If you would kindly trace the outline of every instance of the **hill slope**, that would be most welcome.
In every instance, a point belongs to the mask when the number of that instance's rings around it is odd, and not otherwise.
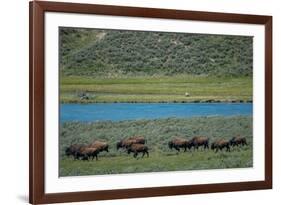
[[[123,76],[142,76],[159,75],[198,74],[221,76],[252,76],[252,64],[253,44],[252,37],[193,34],[153,32],[106,30],[71,28],[60,28],[60,68],[63,76],[67,76],[72,75],[77,76],[102,76],[106,77]]]

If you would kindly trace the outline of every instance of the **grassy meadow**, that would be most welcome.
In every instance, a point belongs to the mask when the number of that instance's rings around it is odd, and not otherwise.
[[[107,174],[113,174],[143,172],[175,171],[180,170],[217,169],[226,168],[239,168],[252,167],[252,157],[253,153],[252,144],[252,117],[248,116],[237,116],[233,117],[197,117],[186,119],[171,118],[151,120],[139,120],[112,122],[113,121],[91,123],[73,122],[68,122],[61,124],[59,141],[60,149],[60,176],[100,175]],[[212,142],[217,138],[223,138],[228,139],[239,134],[246,137],[249,145],[241,148],[232,148],[230,152],[223,151],[215,153],[211,150],[190,151],[177,153],[175,150],[169,150],[167,145],[169,140],[174,136],[189,138],[196,135],[201,135],[208,136]],[[72,143],[88,143],[96,139],[100,139],[108,142],[110,147],[109,153],[101,153],[98,161],[75,161],[71,158],[67,158],[64,153],[65,148]],[[140,156],[136,159],[121,150],[116,151],[116,141],[134,135],[140,135],[145,136],[149,148],[150,158]]]
[[[177,75],[175,76],[159,76],[149,77],[145,76],[133,77],[128,76],[111,78],[101,78],[74,76],[63,76],[60,80],[60,99],[61,103],[90,103],[113,102],[248,102],[252,101],[252,78],[243,76],[239,77],[224,77],[206,76],[184,75]],[[82,99],[79,97],[79,93],[86,93],[89,99]],[[189,96],[185,96],[187,92]]]

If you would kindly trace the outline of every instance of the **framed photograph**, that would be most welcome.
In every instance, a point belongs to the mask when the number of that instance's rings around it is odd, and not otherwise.
[[[34,1],[30,5],[30,202],[35,204],[174,195],[262,189],[270,189],[272,185],[272,17],[268,16],[144,8]]]

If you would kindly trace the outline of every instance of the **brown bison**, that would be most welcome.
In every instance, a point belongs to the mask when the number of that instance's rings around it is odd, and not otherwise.
[[[96,148],[100,151],[99,152],[105,151],[108,152],[110,151],[108,149],[109,147],[108,143],[101,141],[95,141],[93,142],[87,147]]]
[[[68,157],[72,155],[74,158],[75,159],[77,159],[77,154],[82,147],[85,147],[85,145],[81,144],[74,144],[70,145],[70,146],[66,148],[65,153],[67,157],[68,155]]]
[[[129,155],[132,151],[134,154],[134,158],[136,158],[139,152],[140,153],[141,151],[142,155],[143,158],[146,153],[147,157],[149,157],[148,147],[146,145],[142,144],[132,144],[128,149],[127,147],[127,152]]]
[[[116,147],[118,151],[119,149],[120,148],[127,149],[133,144],[145,144],[146,140],[145,141],[144,137],[129,137],[131,138],[120,140],[118,143],[117,141]]]
[[[183,148],[185,153],[188,147],[189,150],[192,146],[192,141],[190,140],[185,139],[181,138],[176,138],[172,139],[172,140],[168,142],[168,147],[172,150],[173,148],[177,150],[179,152],[180,152],[180,148]]]
[[[191,146],[194,146],[194,149],[198,149],[199,147],[203,146],[204,149],[208,148],[209,150],[209,139],[208,137],[200,136],[195,136],[197,137],[193,137],[191,141]]]
[[[82,160],[89,160],[90,157],[92,157],[92,161],[95,157],[97,161],[98,160],[98,156],[99,152],[98,148],[90,147],[82,147],[79,151],[79,157],[82,157]]]
[[[234,147],[235,146],[241,145],[242,146],[247,145],[247,142],[245,137],[236,136],[238,137],[234,137],[229,141],[230,143],[230,145]]]
[[[225,150],[230,152],[230,142],[224,139],[220,139],[218,140],[217,140],[211,144],[211,149],[214,150],[216,151],[214,152],[218,152],[218,150],[223,150],[221,149],[225,148],[227,149]]]
[[[116,147],[118,151],[119,149],[120,148],[126,149],[129,148],[132,144],[136,144],[137,142],[136,140],[130,139],[125,139],[123,140],[122,140],[118,142],[117,141]]]
[[[81,157],[83,160],[84,157],[83,150],[89,147],[85,145],[81,145],[74,148],[76,148],[76,149],[73,153],[72,155],[74,156],[74,160],[77,160],[75,159],[79,160]]]

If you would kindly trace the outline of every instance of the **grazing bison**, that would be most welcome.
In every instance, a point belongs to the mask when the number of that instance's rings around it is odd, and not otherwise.
[[[136,144],[138,142],[136,140],[130,139],[126,139],[122,140],[118,142],[117,142],[116,146],[117,150],[120,148],[126,149],[130,147],[132,144]]]
[[[182,149],[183,147],[185,153],[188,147],[189,150],[192,146],[192,141],[190,140],[185,139],[181,138],[175,138],[173,139],[172,140],[168,142],[168,146],[170,149],[174,149],[173,148],[177,150],[179,153],[181,147]]]
[[[236,136],[238,137],[234,137],[229,141],[230,143],[230,145],[234,147],[235,146],[241,145],[242,146],[247,145],[247,142],[245,137]]]
[[[74,158],[75,159],[77,159],[77,154],[81,148],[85,146],[86,145],[78,144],[74,144],[70,145],[70,146],[66,148],[65,153],[67,157],[68,155],[68,157],[72,155]]]
[[[117,142],[116,146],[117,150],[120,148],[127,149],[133,144],[145,144],[146,141],[144,137],[129,137],[131,138],[121,140],[118,142]]]
[[[75,154],[74,159],[75,159],[79,160],[80,158],[84,159],[85,155],[83,152],[87,147],[88,149],[88,146],[84,145],[80,147]]]
[[[214,152],[218,152],[218,150],[223,150],[221,149],[225,148],[227,149],[225,150],[230,152],[230,142],[224,139],[220,139],[218,140],[217,140],[211,144],[211,149],[214,150],[216,151]]]
[[[109,152],[108,147],[109,149],[109,147],[108,143],[101,141],[95,141],[93,142],[88,146],[92,148],[97,148],[99,151],[100,152],[104,151]]]
[[[98,160],[98,156],[99,152],[98,148],[90,147],[82,147],[79,152],[79,157],[82,157],[82,160],[89,160],[90,157],[92,157],[92,161],[95,157],[97,161]]]
[[[149,157],[148,147],[146,145],[142,144],[132,144],[131,146],[127,148],[127,152],[129,155],[132,151],[134,154],[134,158],[136,158],[139,152],[140,153],[141,151],[142,155],[143,158],[146,153],[147,157]]]
[[[191,146],[194,146],[194,149],[198,149],[199,147],[203,146],[204,149],[208,148],[209,150],[209,139],[208,137],[200,136],[195,136],[197,137],[193,137],[191,141]]]

